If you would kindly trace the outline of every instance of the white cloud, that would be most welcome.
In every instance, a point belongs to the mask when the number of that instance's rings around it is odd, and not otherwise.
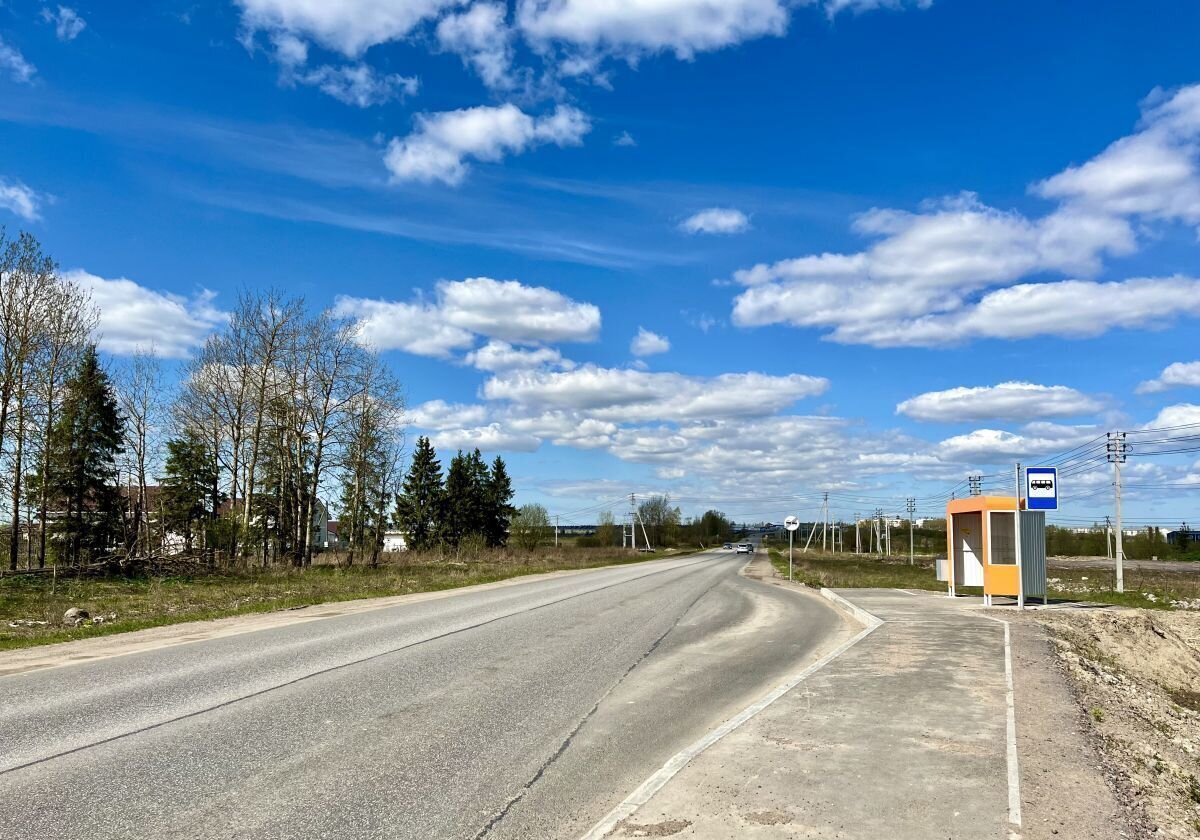
[[[512,86],[511,68],[513,57],[512,32],[506,24],[507,8],[503,2],[478,2],[463,13],[447,15],[437,24],[436,35],[442,48],[460,55],[465,63],[473,67],[487,86],[494,88],[506,88]]]
[[[1170,428],[1200,424],[1200,405],[1184,403],[1163,407],[1154,419],[1147,423],[1141,428]]]
[[[445,281],[438,284],[437,289],[441,310],[448,323],[496,339],[517,343],[573,342],[593,341],[598,336],[601,324],[600,309],[592,304],[578,302],[546,287],[528,286],[514,280],[502,281],[480,277],[453,282]]]
[[[936,447],[938,458],[949,463],[974,464],[1001,464],[1032,456],[1052,454],[1068,450],[1094,439],[1099,432],[1096,426],[1066,426],[1043,422],[1026,424],[1019,433],[992,429],[978,429],[966,434],[954,436],[943,441]]]
[[[242,22],[248,32],[264,31],[272,35],[282,34],[311,41],[352,58],[357,58],[370,47],[404,37],[420,24],[437,16],[445,10],[460,5],[462,0],[312,0],[235,0],[242,10]]]
[[[669,339],[640,327],[637,334],[632,340],[630,346],[630,352],[634,355],[639,357],[663,353],[669,351],[671,345]]]
[[[898,9],[906,5],[912,5],[922,9],[929,9],[933,4],[933,0],[825,0],[824,5],[827,15],[831,18],[844,11],[848,11],[855,14],[881,9]]]
[[[414,426],[424,429],[460,428],[482,424],[486,420],[487,412],[483,405],[450,404],[440,399],[426,402],[411,410],[407,418]]]
[[[0,207],[9,211],[27,221],[36,221],[40,219],[40,208],[45,198],[21,182],[7,180],[0,177]]]
[[[614,138],[613,143],[615,146],[622,147],[636,147],[637,143],[634,137],[627,130],[622,132]]]
[[[333,309],[335,316],[357,320],[362,342],[382,350],[397,349],[420,355],[448,358],[456,351],[471,349],[480,335],[504,342],[539,345],[550,342],[585,342],[594,340],[599,334],[601,318],[598,306],[576,301],[546,287],[527,286],[517,281],[500,281],[489,278],[472,278],[461,281],[444,281],[437,284],[435,301],[400,302],[339,296]],[[502,361],[501,348],[486,346],[468,356],[469,363]],[[506,357],[511,362],[516,357],[510,352]]]
[[[419,87],[419,79],[395,74],[378,74],[365,63],[337,67],[324,65],[305,71],[296,73],[287,78],[303,84],[316,87],[323,92],[346,104],[362,108],[383,104],[406,95],[415,95]]]
[[[1140,131],[1115,142],[1101,153],[1084,164],[1069,168],[1035,186],[1035,191],[1044,196],[1084,206],[1091,210],[1119,216],[1137,215],[1200,224],[1200,84],[1182,88],[1171,95],[1157,90],[1145,101]]]
[[[422,303],[409,303],[338,296],[332,311],[336,317],[352,319],[357,322],[359,341],[378,350],[401,350],[418,355],[447,358],[455,351],[471,347],[476,341],[475,335],[467,330],[448,324],[435,307]]]
[[[1049,386],[1013,381],[987,387],[961,387],[921,394],[897,404],[896,412],[914,419],[927,422],[972,422],[984,420],[1029,420],[1075,416],[1094,413],[1103,407],[1101,402],[1074,389],[1064,386]]]
[[[495,163],[510,154],[519,154],[536,145],[553,144],[563,147],[579,144],[591,128],[589,118],[575,107],[560,105],[549,115],[535,118],[528,115],[511,103],[500,106],[482,106],[447,112],[417,115],[415,131],[403,139],[395,138],[389,143],[384,163],[397,181],[440,182],[451,185],[460,184],[469,170],[468,158]]]
[[[1162,392],[1173,387],[1200,387],[1200,361],[1186,363],[1180,362],[1169,364],[1156,379],[1143,382],[1137,387],[1136,392],[1142,394]]]
[[[1186,277],[1140,278],[1100,284],[1085,278],[1102,270],[1105,257],[1133,254],[1149,224],[1161,220],[1200,224],[1200,84],[1155,97],[1146,104],[1140,128],[1083,165],[1072,167],[1032,187],[1040,195],[1060,202],[1049,214],[1035,218],[986,206],[970,192],[926,205],[918,212],[874,208],[854,221],[856,231],[877,240],[865,250],[849,253],[822,253],[747,268],[733,277],[748,288],[734,301],[733,320],[742,327],[778,323],[826,330],[830,340],[879,346],[936,346],[981,337],[1018,338],[1034,335],[1094,336],[1112,327],[1151,327],[1174,294],[1186,313],[1195,312],[1196,281]],[[1031,276],[1048,273],[1077,276],[1054,282],[1027,282]]]
[[[228,316],[213,305],[215,293],[206,290],[190,298],[148,289],[126,278],[108,279],[80,270],[65,272],[65,278],[87,291],[99,312],[98,345],[105,351],[120,355],[128,355],[140,350],[149,351],[166,358],[186,358],[202,343],[210,332],[225,322]]]
[[[829,384],[826,379],[798,374],[775,376],[757,373],[724,374],[714,377],[698,377],[666,372],[658,373],[585,365],[568,372],[516,372],[492,377],[483,385],[483,396],[489,400],[510,402],[526,411],[567,410],[579,412],[581,416],[612,422],[645,422],[738,417],[765,416],[787,407],[800,399],[825,393]]]
[[[497,451],[518,452],[534,452],[543,442],[535,436],[518,434],[507,430],[498,423],[493,423],[486,426],[470,428],[450,429],[433,434],[431,440],[435,447],[448,450],[470,450],[477,448],[488,453]]]
[[[61,41],[72,41],[86,28],[86,22],[79,16],[75,10],[59,5],[56,12],[52,12],[49,8],[43,8],[41,12],[43,19],[55,25],[56,37]]]
[[[6,71],[13,80],[20,83],[29,83],[36,72],[36,68],[24,58],[20,51],[0,38],[0,70]]]
[[[518,0],[516,22],[530,41],[536,44],[565,43],[585,53],[609,52],[632,59],[640,54],[668,51],[683,59],[689,59],[698,52],[714,50],[763,36],[785,34],[789,18],[787,0],[617,0],[613,2],[595,2],[591,0]]]
[[[564,359],[559,351],[548,347],[519,348],[502,341],[489,341],[487,344],[467,354],[464,360],[477,369],[492,372],[502,372],[512,370],[546,367],[574,368],[574,363]]]
[[[743,232],[749,228],[749,219],[742,211],[731,208],[718,208],[714,207],[699,211],[681,223],[679,227],[687,233],[730,234]]]

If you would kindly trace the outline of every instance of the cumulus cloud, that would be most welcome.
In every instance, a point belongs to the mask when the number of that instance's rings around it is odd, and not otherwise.
[[[640,357],[668,352],[671,346],[669,339],[640,327],[637,334],[631,341],[630,352],[634,355]]]
[[[531,371],[516,372],[492,377],[483,385],[483,396],[488,400],[509,402],[527,411],[573,410],[593,419],[615,422],[673,421],[730,417],[764,416],[786,408],[800,399],[825,393],[829,384],[827,379],[799,374],[774,376],[758,373],[733,373],[710,377],[699,377],[667,372],[659,373],[585,365],[567,372]]]
[[[344,296],[337,297],[333,311],[336,316],[356,320],[363,343],[382,350],[398,349],[419,355],[447,358],[457,351],[475,347],[478,335],[503,342],[538,345],[553,342],[585,342],[595,340],[599,333],[601,318],[599,309],[592,304],[579,302],[548,288],[525,285],[517,281],[501,281],[488,278],[472,278],[461,281],[444,281],[437,284],[435,300],[406,302],[367,299]],[[499,346],[484,346],[470,356],[469,363],[514,361],[512,352],[505,354]]]
[[[1164,391],[1174,387],[1200,387],[1200,361],[1194,362],[1179,362],[1168,365],[1157,378],[1142,382],[1135,391],[1140,394],[1155,393]]]
[[[622,132],[614,138],[613,143],[615,146],[622,147],[636,147],[637,143],[634,137],[627,130]]]
[[[26,60],[18,49],[6,43],[3,38],[0,38],[0,70],[6,71],[13,80],[19,83],[30,83],[36,72],[36,68]]]
[[[488,415],[484,406],[477,405],[451,404],[439,399],[423,403],[410,411],[407,418],[416,427],[426,429],[460,428],[482,424]]]
[[[1184,403],[1165,407],[1159,411],[1155,418],[1143,426],[1143,428],[1170,428],[1200,424],[1200,405]]]
[[[928,422],[972,422],[986,420],[1027,420],[1076,416],[1094,413],[1102,408],[1101,402],[1074,389],[1064,386],[1048,386],[1024,382],[1011,381],[988,387],[961,387],[921,394],[899,403],[895,412],[917,420]]]
[[[441,182],[453,186],[461,183],[469,170],[468,159],[495,163],[512,154],[519,154],[535,146],[553,144],[561,147],[579,145],[591,127],[589,119],[581,110],[561,104],[549,115],[534,118],[510,103],[499,106],[481,106],[453,111],[416,115],[416,129],[408,137],[391,139],[385,157],[385,164],[396,181]]]
[[[535,436],[516,433],[506,429],[497,422],[485,426],[469,428],[449,429],[437,433],[430,438],[435,447],[450,450],[470,450],[477,448],[486,451],[530,452],[538,449],[542,441]]]
[[[548,347],[519,348],[502,341],[489,341],[487,344],[467,354],[464,360],[477,369],[492,372],[502,372],[512,370],[547,367],[572,368],[574,363],[564,359],[558,350]]]
[[[40,208],[46,198],[19,181],[10,181],[0,177],[0,208],[7,210],[27,221],[38,221],[41,217]]]
[[[86,28],[86,23],[75,10],[59,5],[56,11],[51,11],[48,7],[42,9],[41,14],[44,20],[54,24],[56,36],[60,41],[72,41]]]
[[[214,305],[215,292],[204,291],[190,298],[146,288],[127,278],[108,279],[80,270],[71,270],[64,277],[88,292],[99,313],[98,344],[101,349],[119,355],[129,355],[139,351],[153,352],[159,356],[169,358],[186,358],[202,343],[210,332],[225,322],[228,316]]]
[[[448,324],[436,307],[419,302],[412,303],[339,296],[332,310],[335,317],[351,319],[356,322],[360,342],[378,350],[400,350],[417,355],[446,358],[475,344],[476,336],[470,331]]]
[[[331,2],[327,0],[234,0],[242,10],[242,24],[249,34],[261,31],[273,36],[286,35],[298,40],[307,40],[356,59],[370,47],[404,37],[422,22],[435,18],[443,11],[460,5],[461,0],[350,0]]]
[[[503,2],[478,2],[463,13],[447,15],[438,24],[436,30],[437,39],[443,49],[460,55],[465,63],[473,67],[487,86],[494,88],[507,88],[512,85],[511,68],[513,57],[513,34],[506,23],[507,9]]]
[[[683,221],[680,225],[680,229],[691,234],[703,233],[712,234],[730,234],[743,232],[749,228],[749,219],[742,211],[731,208],[718,208],[714,207],[700,211]]]
[[[395,74],[379,74],[366,64],[339,66],[324,65],[308,70],[296,72],[287,78],[298,83],[314,87],[345,104],[363,108],[379,105],[407,95],[415,95],[419,87],[419,79]]]
[[[1068,450],[1094,439],[1098,433],[1097,426],[1067,426],[1044,422],[1026,424],[1020,432],[991,429],[980,429],[943,440],[935,449],[941,461],[965,464],[993,464],[1004,463],[1031,456],[1046,455]]]
[[[779,323],[824,330],[830,340],[879,346],[937,346],[981,337],[1018,338],[1045,334],[1075,337],[1097,335],[1112,327],[1153,327],[1173,299],[1187,312],[1196,312],[1196,280],[1188,277],[1140,278],[1102,283],[1086,279],[1102,270],[1106,258],[1131,254],[1139,248],[1138,233],[1155,220],[1200,224],[1200,84],[1147,102],[1139,129],[1090,160],[1033,186],[1034,192],[1059,204],[1041,218],[989,207],[970,192],[929,203],[916,212],[877,207],[854,220],[855,231],[876,241],[861,252],[812,254],[737,271],[733,279],[748,288],[736,297],[732,320],[743,327]],[[1029,277],[1041,274],[1068,275],[1060,281],[1030,282]]]
[[[591,0],[518,0],[516,22],[529,40],[546,48],[555,43],[565,44],[585,53],[608,52],[631,59],[643,54],[668,51],[683,59],[689,59],[699,52],[715,50],[758,37],[784,35],[789,17],[787,0],[622,0],[618,2],[598,3]]]

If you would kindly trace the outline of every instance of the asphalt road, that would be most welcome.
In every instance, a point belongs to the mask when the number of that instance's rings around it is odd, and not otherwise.
[[[720,552],[572,575],[69,666],[0,678],[0,838],[340,838],[577,838],[679,749],[763,693],[841,631],[843,622],[828,604],[739,576],[746,559]]]

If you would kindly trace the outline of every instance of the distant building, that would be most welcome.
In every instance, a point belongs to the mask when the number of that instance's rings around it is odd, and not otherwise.
[[[1200,529],[1191,529],[1185,530],[1177,529],[1167,533],[1166,537],[1169,544],[1178,545],[1182,537],[1190,545],[1200,543]]]
[[[385,552],[395,552],[407,550],[406,540],[403,532],[396,530],[388,530],[384,534],[382,550]]]

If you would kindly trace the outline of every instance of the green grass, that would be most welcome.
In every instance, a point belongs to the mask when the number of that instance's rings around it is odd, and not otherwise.
[[[341,601],[433,591],[487,583],[530,574],[632,563],[689,553],[685,551],[653,554],[563,547],[527,553],[512,551],[485,553],[471,563],[448,562],[434,556],[393,555],[393,561],[376,566],[315,566],[302,570],[287,568],[253,569],[171,577],[61,577],[52,582],[49,576],[8,576],[0,579],[0,650],[61,642],[183,622],[273,611]],[[113,620],[74,628],[61,627],[62,614],[71,606],[87,610],[93,617],[115,615]],[[48,622],[41,627],[11,627],[10,622],[20,619]]]
[[[1150,609],[1171,609],[1172,601],[1200,599],[1200,571],[1128,570],[1125,575],[1125,592],[1115,592],[1115,572],[1107,569],[1067,569],[1051,568],[1048,575],[1053,580],[1048,588],[1050,600],[1084,601]],[[795,551],[795,579],[811,587],[846,588],[890,588],[945,591],[946,583],[938,581],[931,559],[918,557],[915,565],[909,565],[906,558],[884,559],[871,555],[807,553]],[[786,577],[788,565],[787,550],[770,548],[770,558],[776,569]],[[982,589],[977,587],[957,587],[960,594],[982,594]]]
[[[926,559],[918,558],[915,564],[910,565],[906,559],[883,559],[867,555],[806,553],[797,550],[794,554],[794,575],[796,580],[812,587],[845,588],[895,588],[937,591],[945,589],[945,584],[937,580],[933,565]],[[788,551],[771,548],[770,555],[773,565],[785,577],[788,572]]]

